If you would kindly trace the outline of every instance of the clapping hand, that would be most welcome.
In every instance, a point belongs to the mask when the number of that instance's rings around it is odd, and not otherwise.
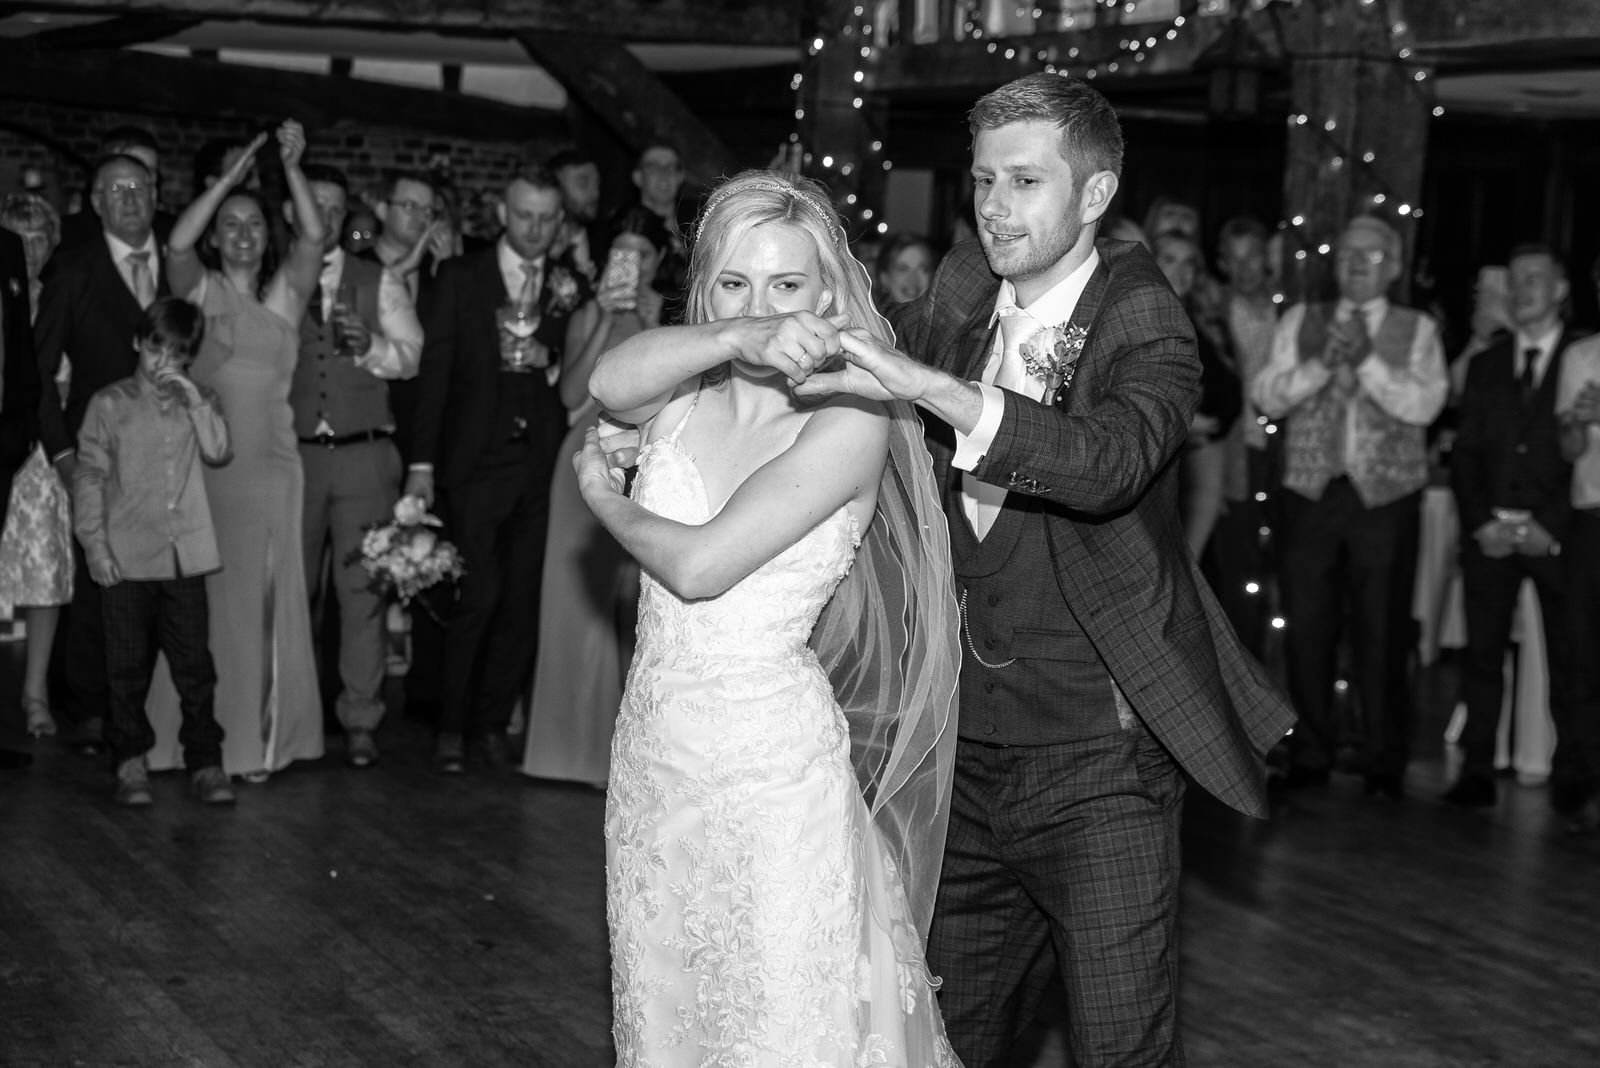
[[[280,159],[286,171],[297,168],[306,148],[306,141],[303,128],[299,122],[293,119],[287,119],[277,128],[276,135],[279,146]]]
[[[1329,331],[1329,341],[1324,353],[1324,363],[1333,371],[1342,366],[1354,369],[1363,361],[1371,350],[1371,344],[1364,321],[1360,315],[1354,315],[1348,320],[1333,324]]]
[[[227,157],[230,161],[218,182],[224,189],[232,189],[245,179],[254,165],[256,153],[266,141],[268,135],[264,132],[257,135],[246,145],[241,148],[232,150]]]

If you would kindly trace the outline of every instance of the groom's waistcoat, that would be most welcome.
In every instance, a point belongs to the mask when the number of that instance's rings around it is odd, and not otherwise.
[[[950,529],[958,583],[964,598],[963,664],[960,679],[960,736],[994,744],[1035,745],[1077,741],[1104,735],[1120,729],[1111,675],[1069,608],[1057,580],[1044,515],[1036,499],[1012,493],[985,539],[979,543],[952,493]]]

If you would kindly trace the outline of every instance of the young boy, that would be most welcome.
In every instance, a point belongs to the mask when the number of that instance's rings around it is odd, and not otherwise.
[[[208,604],[203,575],[221,569],[200,463],[225,464],[231,455],[227,426],[215,394],[196,385],[185,373],[199,346],[204,326],[200,310],[182,299],[156,300],[143,314],[133,336],[139,362],[135,374],[94,394],[80,430],[73,490],[75,525],[93,580],[101,586],[109,689],[108,739],[117,763],[116,802],[128,807],[152,804],[145,755],[155,741],[144,709],[157,651],[165,653],[180,700],[182,722],[179,735],[195,795],[206,804],[230,804],[235,798],[221,764],[222,729],[214,715],[215,670],[209,648]]]

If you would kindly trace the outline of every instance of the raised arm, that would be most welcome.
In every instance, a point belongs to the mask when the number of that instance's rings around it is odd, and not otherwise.
[[[834,400],[811,416],[792,445],[749,476],[715,516],[702,525],[685,524],[655,515],[623,494],[620,473],[607,467],[594,431],[590,430],[584,451],[576,460],[580,490],[597,517],[641,566],[685,600],[718,596],[790,546],[841,507],[848,506],[862,527],[870,520],[887,451],[888,421],[878,406],[853,399]]]
[[[174,294],[187,297],[196,289],[204,275],[205,268],[198,255],[198,245],[217,210],[232,190],[250,169],[256,152],[265,141],[267,135],[263,133],[254,138],[226,172],[191,203],[174,223],[164,258],[164,267],[169,284]]]
[[[278,313],[289,322],[298,323],[311,296],[319,292],[325,234],[322,216],[299,164],[305,149],[304,130],[296,120],[288,119],[281,124],[276,135],[289,193],[294,207],[295,233],[288,254],[280,267],[268,299]]]
[[[700,324],[665,327],[639,333],[601,355],[590,380],[590,392],[619,422],[644,423],[668,402],[679,384],[733,359],[776,369],[795,382],[803,380],[812,369],[840,351],[838,338],[843,319],[831,320],[804,311],[771,316],[731,318]]]

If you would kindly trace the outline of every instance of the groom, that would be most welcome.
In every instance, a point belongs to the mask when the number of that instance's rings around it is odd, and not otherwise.
[[[1003,1065],[1056,966],[1067,988],[1073,1061],[1080,1066],[1184,1064],[1177,1024],[1179,829],[1186,774],[1221,801],[1251,816],[1267,814],[1262,756],[1293,720],[1287,703],[1239,643],[1187,552],[1178,507],[1176,462],[1199,395],[1199,367],[1191,324],[1147,252],[1135,243],[1095,241],[1095,229],[1117,189],[1123,146],[1118,117],[1104,98],[1080,81],[1040,73],[1016,80],[982,98],[969,115],[980,241],[953,248],[926,295],[894,316],[905,355],[853,334],[840,334],[849,366],[809,378],[800,393],[846,392],[911,400],[928,412],[929,444],[943,484],[963,613],[960,734],[949,834],[929,949],[950,1040],[967,1068]],[[811,361],[803,356],[789,375],[806,379]]]

